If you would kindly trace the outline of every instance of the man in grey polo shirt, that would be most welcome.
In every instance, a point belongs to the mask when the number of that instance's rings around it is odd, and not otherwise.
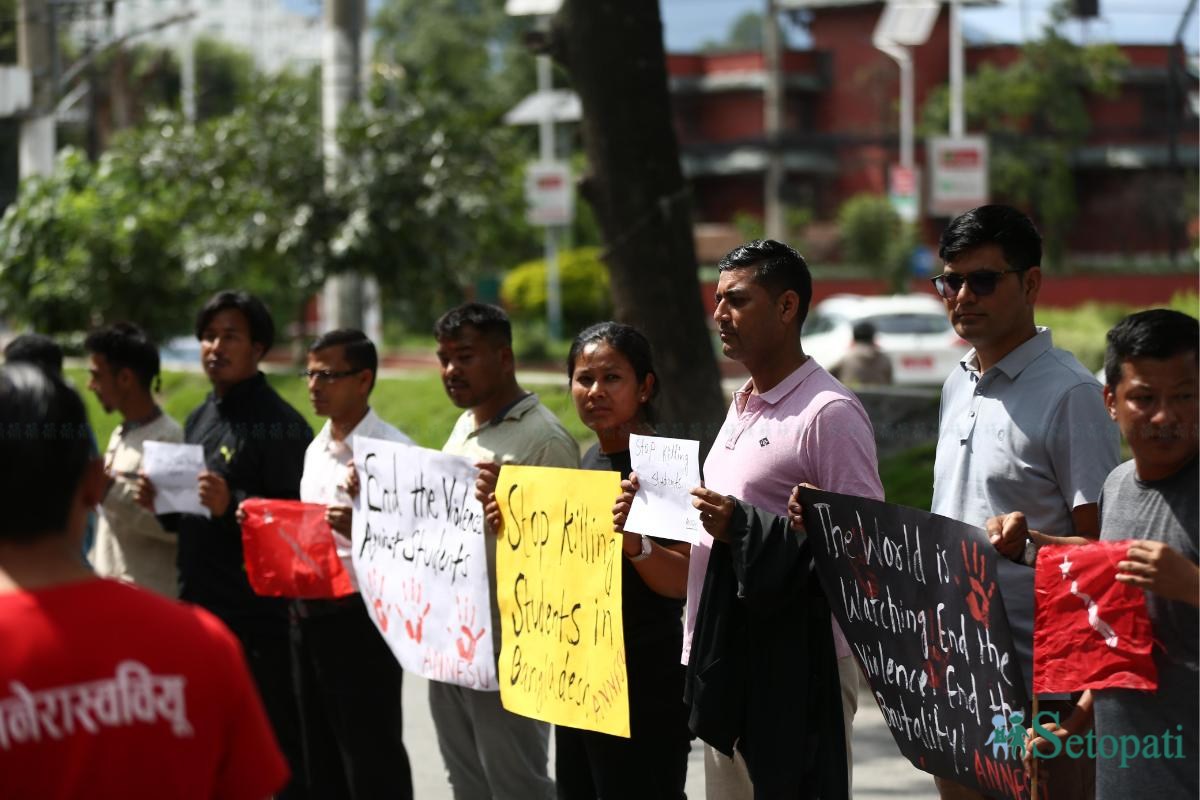
[[[516,381],[510,322],[501,308],[470,302],[447,312],[436,322],[434,331],[444,387],[451,402],[463,411],[442,451],[470,458],[480,467],[477,494],[489,509],[494,508],[494,488],[500,464],[579,468],[579,445],[534,394],[525,391]],[[430,709],[455,800],[552,800],[556,787],[548,774],[549,724],[504,710],[498,692],[481,691],[434,681],[429,686]],[[488,521],[486,547],[489,584],[495,586],[495,536],[499,531]],[[493,590],[491,608],[494,651],[498,657],[500,620]]]
[[[941,237],[939,254],[945,271],[932,279],[957,333],[974,347],[945,381],[942,393],[932,512],[984,528],[989,518],[1023,510],[1030,527],[1051,535],[1099,537],[1097,501],[1106,476],[1119,461],[1117,431],[1105,410],[1100,383],[1069,352],[1053,347],[1050,330],[1034,326],[1034,307],[1041,284],[1041,238],[1028,217],[1008,206],[988,205],[971,210],[952,221]],[[1032,686],[1033,570],[1002,559],[998,580],[1027,686]],[[1057,759],[1046,769],[1049,800],[1093,795],[1093,764],[1086,760]],[[940,777],[936,781],[942,798],[980,798],[979,793]],[[993,539],[1009,558],[1019,558],[997,534]],[[1067,699],[1063,713],[1066,719],[1072,704]]]

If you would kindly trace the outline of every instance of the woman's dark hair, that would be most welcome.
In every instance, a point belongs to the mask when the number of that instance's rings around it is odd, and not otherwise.
[[[262,345],[264,355],[274,344],[275,328],[272,317],[266,306],[259,298],[244,291],[227,291],[220,291],[207,301],[197,315],[195,322],[195,337],[201,339],[204,331],[213,318],[222,311],[233,309],[240,311],[247,320],[251,341]]]
[[[647,375],[654,375],[655,379],[652,385],[649,398],[642,404],[642,413],[647,422],[654,423],[653,401],[659,390],[659,379],[653,365],[652,349],[648,340],[642,333],[632,326],[611,321],[594,324],[578,334],[572,343],[567,359],[567,372],[569,380],[573,378],[576,361],[581,352],[589,345],[602,342],[608,344],[628,360],[634,371],[639,383],[643,382]]]
[[[132,371],[143,388],[149,390],[160,370],[160,359],[157,347],[137,325],[127,322],[119,322],[110,326],[92,331],[85,340],[85,348],[88,352],[103,356],[111,368],[115,371],[126,368]]]
[[[0,502],[5,510],[4,524],[0,526],[0,539],[11,541],[31,541],[43,535],[62,532],[68,523],[72,500],[89,462],[94,456],[93,441],[82,400],[62,379],[32,364],[13,363],[0,367],[0,463],[19,467],[6,471],[6,477],[0,484]]]

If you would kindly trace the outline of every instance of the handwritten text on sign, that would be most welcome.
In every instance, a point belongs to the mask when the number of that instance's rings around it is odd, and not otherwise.
[[[695,544],[699,541],[700,526],[699,511],[693,507],[690,491],[701,484],[699,464],[699,441],[645,436],[630,434],[631,467],[637,474],[640,488],[634,498],[625,526],[626,531],[657,537],[680,540]]]
[[[504,520],[503,535],[497,546],[497,596],[502,626],[502,649],[498,673],[503,707],[513,712],[552,723],[627,737],[630,733],[622,616],[621,559],[621,534],[613,531],[611,508],[620,491],[619,473],[505,465],[500,472],[496,494]]]
[[[1027,727],[1030,719],[1025,689],[996,580],[998,555],[980,529],[918,510],[845,495],[801,489],[805,525],[821,581],[835,615],[866,674],[875,697],[901,751],[918,768],[994,795],[1021,798],[1027,794],[1025,775],[1018,752],[1009,746],[1018,728]]]
[[[433,680],[484,690],[497,689],[490,625],[489,587],[482,527],[482,508],[473,495],[477,470],[467,459],[413,446],[363,437],[354,437],[354,460],[360,487],[353,514],[353,561],[363,597],[378,628],[404,669]]]

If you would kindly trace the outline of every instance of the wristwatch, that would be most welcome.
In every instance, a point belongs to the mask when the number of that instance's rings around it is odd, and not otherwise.
[[[1035,567],[1039,545],[1029,538],[1026,542],[1024,550],[1019,561],[1026,566]]]
[[[628,557],[630,561],[635,563],[643,560],[649,557],[652,551],[652,544],[650,539],[646,535],[641,535],[641,549],[639,553]]]

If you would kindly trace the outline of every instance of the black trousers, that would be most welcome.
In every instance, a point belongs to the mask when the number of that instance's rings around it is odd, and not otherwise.
[[[299,709],[306,782],[313,800],[396,798],[411,800],[413,793],[410,763],[402,741],[401,668],[372,621],[359,594],[335,600],[297,601],[293,604],[291,651],[296,700]]]
[[[631,735],[630,739],[555,725],[557,797],[561,800],[684,800],[688,753],[692,736],[687,726],[688,710],[682,701],[686,668],[679,663],[681,634],[651,637],[650,641],[627,641],[627,665]]]
[[[250,620],[238,619],[223,620],[242,644],[246,659],[277,741],[291,771],[291,782],[276,796],[281,800],[304,800],[309,796],[305,790],[305,770],[301,740],[299,734],[299,715],[293,690],[292,669],[289,642],[289,625],[286,619],[255,619]]]

